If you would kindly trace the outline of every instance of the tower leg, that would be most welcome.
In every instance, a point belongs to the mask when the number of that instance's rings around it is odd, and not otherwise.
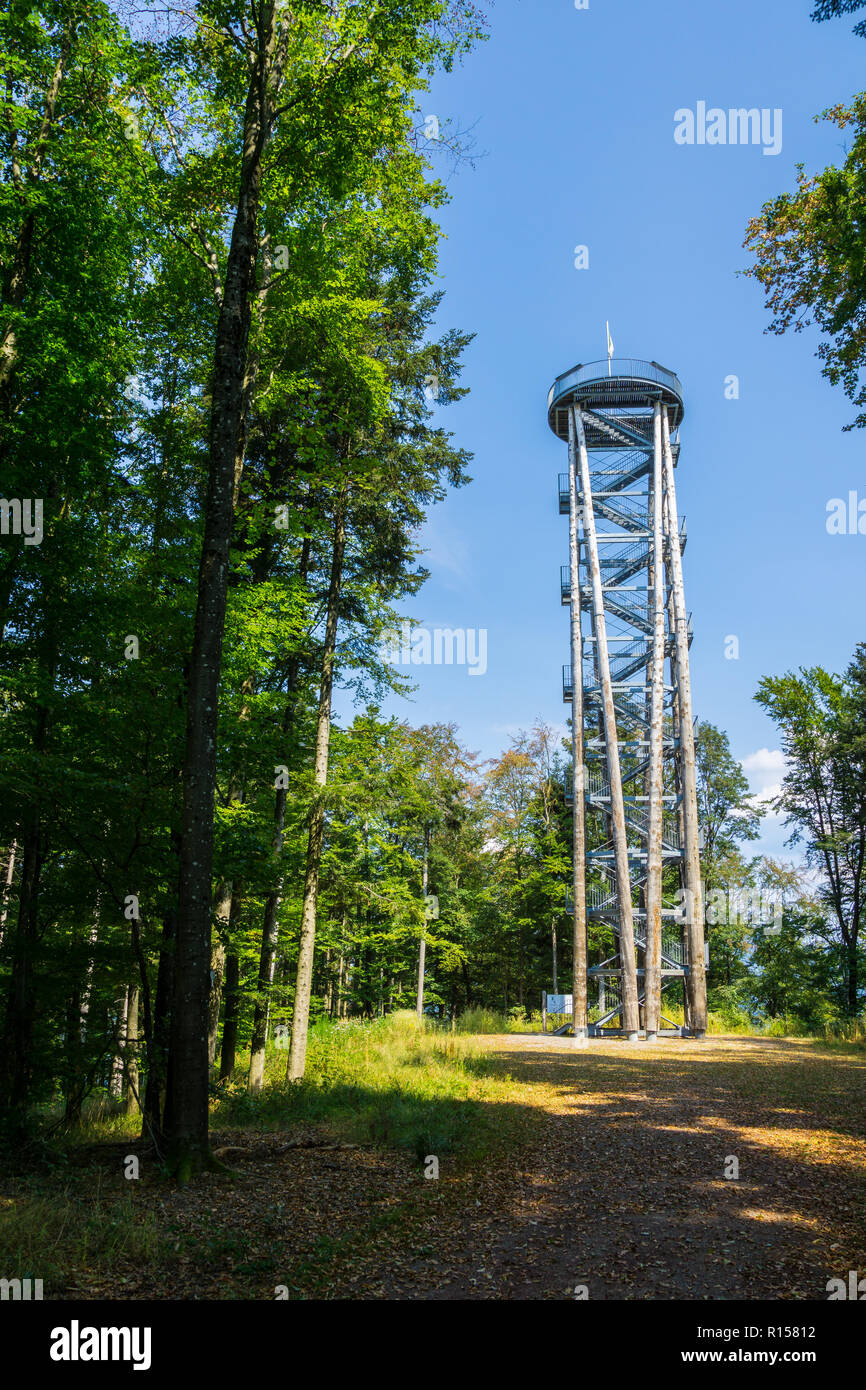
[[[647,848],[645,983],[645,1021],[647,1041],[655,1040],[660,1025],[661,991],[663,771],[662,765],[665,633],[665,605],[663,543],[663,459],[661,405],[656,403],[654,414],[654,459],[652,489],[652,554],[651,609],[653,625],[650,670],[650,763],[648,783],[649,813]]]
[[[579,559],[577,465],[577,448],[574,415],[572,410],[569,421],[569,499],[570,625],[572,676],[573,815],[573,1035],[576,1040],[585,1039],[587,1030],[587,957],[584,752],[582,663],[583,655]]]
[[[636,1040],[639,1032],[639,1013],[631,885],[616,717],[613,697],[601,576],[585,431],[580,412],[572,407],[573,425],[577,438],[584,534],[592,591],[593,625],[601,690],[617,884],[617,899],[619,922],[623,1027],[631,1042]],[[582,677],[582,669],[573,672],[574,686]]]
[[[682,776],[685,865],[685,885],[687,892],[688,967],[687,984],[691,1032],[697,1037],[704,1037],[707,1027],[706,977],[704,954],[704,920],[698,834],[696,764],[688,647],[688,620],[685,602],[673,461],[667,412],[662,410],[662,421],[665,485],[676,641],[677,685],[679,712],[680,759]]]

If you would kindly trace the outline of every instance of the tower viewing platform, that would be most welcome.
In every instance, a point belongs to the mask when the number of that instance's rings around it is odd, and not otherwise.
[[[604,359],[586,364],[578,364],[555,380],[548,394],[548,419],[550,427],[557,437],[567,441],[569,437],[568,411],[571,406],[607,412],[624,422],[644,420],[651,431],[654,406],[658,400],[667,408],[670,430],[675,430],[683,419],[684,407],[681,383],[675,373],[652,361],[626,358]],[[588,443],[591,435],[596,446],[604,446],[603,431],[589,430]],[[608,435],[610,447],[617,447],[617,441]]]

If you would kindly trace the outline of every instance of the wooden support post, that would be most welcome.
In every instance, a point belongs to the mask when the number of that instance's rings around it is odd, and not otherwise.
[[[611,815],[615,856],[620,937],[619,948],[621,966],[623,1027],[630,1041],[637,1041],[639,1029],[639,1012],[631,886],[617,728],[610,671],[603,593],[585,432],[581,412],[572,408],[577,437],[584,533],[592,591],[593,627],[601,686],[605,742],[610,788]],[[574,683],[578,678],[578,672],[574,672]]]
[[[583,659],[579,557],[577,460],[577,439],[574,410],[569,411],[569,499],[570,629],[572,675],[573,814],[573,1017],[573,1035],[576,1041],[585,1040],[587,1032],[587,954],[584,751],[582,663]]]
[[[655,1041],[660,1027],[662,906],[663,750],[663,719],[665,632],[664,538],[663,525],[663,461],[661,404],[657,401],[654,412],[654,442],[652,496],[651,606],[653,629],[650,663],[650,737],[648,790],[649,810],[647,849],[645,985],[645,1021],[647,1041]]]
[[[675,756],[672,763],[674,778],[674,785],[677,797],[677,838],[680,845],[685,845],[685,831],[683,809],[684,801],[680,758]],[[675,644],[670,657],[670,678],[675,694],[671,715],[671,732],[676,746],[680,743],[680,717],[679,702],[676,696],[679,685]],[[673,606],[673,583],[671,571],[670,544],[665,545],[666,557],[665,566],[668,589],[667,613],[669,629],[674,634],[676,630]],[[686,909],[680,924],[680,933],[683,964],[687,973],[689,957],[688,913]],[[683,1010],[684,1016],[683,1037],[690,1031],[690,1006],[687,979],[683,978]],[[686,882],[686,869],[683,861],[680,865],[680,886],[684,893]]]
[[[674,471],[667,411],[662,410],[662,421],[666,502],[676,639],[677,685],[679,704],[680,761],[682,778],[688,950],[687,988],[691,1031],[696,1038],[705,1036],[707,1025],[706,978],[704,951],[704,929],[699,846],[695,749],[688,647],[688,619],[685,602]]]

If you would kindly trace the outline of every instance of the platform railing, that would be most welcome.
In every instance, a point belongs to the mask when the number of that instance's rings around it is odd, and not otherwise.
[[[607,358],[578,366],[556,379],[548,394],[548,408],[561,395],[582,385],[588,385],[602,380],[619,378],[650,382],[663,386],[682,400],[682,387],[678,377],[672,372],[655,363],[640,359],[612,358],[609,363]]]

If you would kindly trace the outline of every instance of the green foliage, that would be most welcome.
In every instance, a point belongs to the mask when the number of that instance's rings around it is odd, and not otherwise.
[[[762,680],[756,698],[780,728],[787,767],[775,808],[784,812],[793,843],[803,843],[809,863],[819,875],[817,935],[837,943],[836,965],[843,979],[843,1006],[849,1017],[856,1017],[862,1008],[861,929],[866,892],[866,733],[866,647],[860,643],[844,678],[836,677],[817,667]]]
[[[237,201],[249,55],[261,32],[241,6],[206,5],[178,29],[143,26],[135,40],[106,6],[14,5],[0,17],[7,117],[0,199],[0,405],[4,492],[45,502],[45,534],[39,546],[5,534],[0,547],[0,845],[13,870],[0,951],[3,1117],[20,1130],[29,1105],[63,1106],[70,1127],[109,1086],[130,986],[141,989],[139,1035],[123,1048],[158,1116],[164,1104],[182,821],[182,776],[196,577],[201,551],[216,341]],[[320,597],[328,576],[335,498],[350,494],[337,681],[374,694],[395,683],[376,651],[396,604],[422,582],[415,537],[430,505],[464,480],[467,457],[431,419],[424,382],[437,375],[440,405],[461,399],[460,357],[470,337],[453,329],[431,338],[441,184],[417,147],[411,110],[436,66],[451,66],[481,35],[480,14],[472,3],[310,4],[271,13],[285,79],[266,137],[255,231],[256,295],[251,318],[243,441],[247,454],[232,546],[218,735],[215,881],[234,888],[235,911],[218,932],[240,961],[240,1046],[249,1039],[265,900],[281,885],[277,1012],[287,1006],[298,909],[321,638]],[[418,936],[414,871],[385,877],[379,923],[406,951]],[[274,846],[274,768],[283,764],[292,783],[284,835]]]
[[[866,0],[818,0],[811,16],[814,21],[819,22],[853,13],[865,5]],[[853,29],[854,34],[860,37],[866,36],[866,22],[860,22]]]
[[[866,426],[866,385],[862,384],[866,353],[862,235],[861,224],[866,178],[866,96],[859,94],[848,105],[836,104],[819,117],[846,133],[850,144],[842,167],[830,166],[817,175],[807,175],[803,166],[798,166],[796,191],[779,194],[765,204],[758,215],[749,221],[745,245],[755,260],[746,272],[763,286],[766,306],[772,314],[770,331],[781,334],[792,328],[798,332],[814,323],[824,336],[816,354],[823,363],[822,375],[835,385],[840,385],[858,412],[846,429]],[[866,24],[857,29],[866,34]]]
[[[455,1028],[458,1033],[469,1034],[494,1034],[540,1032],[541,1028],[540,1018],[532,1019],[523,1009],[513,1008],[506,1014],[489,1009],[474,1007],[463,1011],[455,1021]]]
[[[335,1023],[322,1019],[310,1029],[305,1080],[298,1082],[285,1081],[285,1054],[277,1051],[269,1055],[264,1090],[252,1097],[241,1082],[228,1085],[216,1103],[214,1122],[221,1127],[251,1122],[275,1128],[320,1125],[343,1141],[409,1149],[422,1159],[428,1154],[478,1154],[493,1141],[482,1102],[497,1097],[500,1087],[494,1069],[466,1036],[458,1036],[426,1020],[420,1022],[412,1011],[399,1011],[371,1022],[359,1019]]]

